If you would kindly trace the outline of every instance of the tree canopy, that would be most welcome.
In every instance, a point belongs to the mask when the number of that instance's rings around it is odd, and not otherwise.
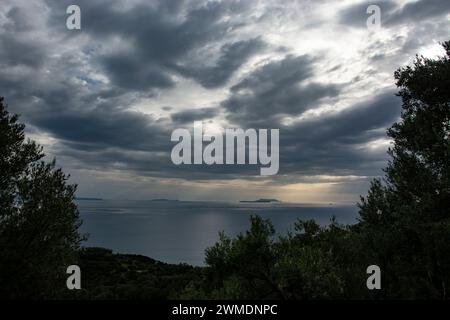
[[[81,222],[77,208],[73,201],[76,186],[67,183],[68,177],[60,169],[56,169],[54,160],[49,163],[42,160],[44,155],[41,147],[29,140],[25,140],[24,125],[18,122],[18,116],[8,113],[4,99],[0,97],[0,239],[0,298],[44,298],[58,297],[65,286],[66,268],[76,262],[76,254],[83,237],[77,232]]]

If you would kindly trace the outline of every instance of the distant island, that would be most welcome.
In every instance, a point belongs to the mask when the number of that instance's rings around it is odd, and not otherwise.
[[[76,197],[73,199],[77,200],[90,201],[103,201],[103,199],[101,198],[84,197]]]
[[[239,202],[244,203],[267,203],[276,202],[280,202],[280,201],[276,199],[272,199],[260,198],[262,199],[254,200],[242,200]]]
[[[168,199],[163,198],[159,199],[153,199],[149,201],[156,202],[177,202],[180,200],[174,199]]]

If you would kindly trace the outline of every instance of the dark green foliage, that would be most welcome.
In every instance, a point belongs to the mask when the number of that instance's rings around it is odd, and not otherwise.
[[[177,265],[173,265],[160,262],[147,257],[136,255],[113,254],[111,250],[99,248],[83,248],[80,253],[80,267],[82,271],[82,290],[66,291],[64,298],[87,299],[167,299],[181,298],[182,291],[186,288],[202,279],[202,268],[189,266],[184,264]]]
[[[450,282],[450,267],[448,255],[450,251],[450,216],[449,212],[450,194],[450,42],[443,44],[448,56],[435,60],[417,56],[414,65],[397,70],[395,76],[403,102],[402,119],[388,130],[388,135],[394,139],[394,147],[388,151],[392,158],[387,167],[384,184],[378,181],[374,182],[367,197],[360,203],[361,223],[359,231],[368,251],[372,253],[372,259],[377,260],[385,275],[383,295],[387,297],[428,298],[447,298]]]
[[[24,125],[17,122],[17,116],[8,113],[1,97],[0,100],[0,258],[0,298],[57,298],[65,287],[66,267],[76,262],[76,252],[82,239],[77,230],[81,222],[78,216],[78,211],[73,201],[75,186],[66,184],[68,177],[59,169],[55,169],[55,163],[46,163],[40,160],[44,156],[41,147],[30,141],[25,141],[24,132]]]
[[[213,290],[212,297],[217,298],[256,299],[254,298],[272,299],[331,298],[338,295],[342,290],[342,281],[335,271],[332,255],[329,251],[312,242],[310,238],[316,236],[322,229],[312,221],[297,224],[298,232],[305,230],[304,234],[289,235],[275,241],[273,227],[270,221],[264,220],[257,216],[251,216],[251,229],[244,234],[237,235],[236,239],[230,239],[223,234],[218,244],[206,250],[206,262],[209,266],[209,273],[219,289]]]

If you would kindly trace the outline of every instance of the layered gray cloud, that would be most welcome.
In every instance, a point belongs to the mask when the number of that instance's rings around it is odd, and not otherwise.
[[[42,49],[37,42],[32,39],[19,39],[15,37],[13,33],[3,33],[1,36],[0,41],[2,44],[3,49],[0,53],[0,60],[5,64],[12,66],[24,65],[29,67],[36,68],[40,66],[44,63],[45,57],[45,50]]]
[[[264,47],[264,42],[258,38],[233,42],[226,42],[220,46],[220,53],[214,66],[200,66],[198,61],[192,61],[192,57],[201,55],[205,46],[214,43],[220,45],[226,38],[228,31],[241,23],[225,20],[226,16],[245,12],[249,5],[244,2],[231,0],[222,2],[206,2],[200,6],[194,1],[165,1],[141,2],[129,8],[121,8],[115,1],[81,1],[80,6],[84,8],[83,23],[88,26],[82,31],[95,39],[103,39],[107,41],[113,38],[120,38],[129,44],[124,50],[115,50],[111,53],[99,51],[95,58],[98,63],[109,76],[114,84],[127,90],[141,91],[156,88],[165,88],[174,86],[171,76],[178,73],[193,78],[206,87],[215,87],[225,83],[247,58]],[[62,32],[68,33],[68,30],[63,30],[59,22],[65,20],[64,11],[71,1],[48,1],[52,9],[51,23],[58,25]]]
[[[125,153],[127,150],[144,151],[158,151],[167,150],[167,135],[170,133],[149,117],[136,112],[117,110],[111,110],[110,108],[102,107],[88,112],[80,111],[69,111],[56,114],[36,115],[32,123],[40,128],[44,128],[47,132],[67,143],[73,148],[96,150],[100,150],[113,147],[123,149]]]
[[[176,66],[176,70],[184,76],[191,77],[195,79],[205,87],[208,88],[213,88],[225,84],[226,82],[237,69],[252,55],[262,50],[265,46],[264,42],[258,38],[247,40],[223,45],[220,49],[220,55],[215,65],[208,67],[202,66],[198,67],[186,66]]]
[[[225,101],[222,104],[229,113],[229,118],[235,122],[244,123],[251,126],[256,125],[262,125],[269,122],[274,118],[284,115],[298,115],[308,109],[317,107],[319,101],[324,98],[336,96],[339,92],[338,86],[334,85],[327,85],[314,82],[305,82],[312,79],[314,59],[306,55],[300,56],[291,56],[289,55],[280,61],[271,62],[257,69],[230,89],[231,93],[230,97]]]
[[[338,175],[347,170],[359,175],[377,175],[386,158],[385,149],[371,151],[366,148],[361,148],[367,141],[376,141],[385,137],[385,131],[399,116],[401,103],[391,90],[380,94],[365,102],[359,103],[350,108],[323,116],[303,121],[296,125],[284,129],[281,144],[284,149],[281,153],[281,162],[287,171],[294,171],[309,175],[325,173]]]
[[[186,182],[219,180],[223,182],[241,180],[279,186],[300,183],[318,183],[322,181],[351,184],[353,180],[364,181],[379,174],[386,161],[387,139],[385,131],[400,116],[400,101],[394,94],[392,74],[395,69],[409,62],[413,53],[437,54],[437,41],[447,41],[450,15],[449,1],[350,1],[343,4],[339,1],[287,1],[282,5],[269,1],[158,1],[128,0],[77,1],[82,13],[82,30],[66,29],[66,7],[74,1],[46,0],[6,0],[0,10],[0,95],[5,96],[13,112],[21,113],[31,135],[45,146],[48,156],[57,158],[67,172],[107,173],[110,177],[125,174],[130,184],[140,177],[156,177],[156,183],[172,179]],[[193,122],[202,120],[210,126],[280,129],[280,170],[278,176],[259,179],[259,166],[175,166],[170,162],[171,131],[179,127],[191,128]],[[380,5],[382,12],[382,31],[377,35],[366,30],[367,8],[371,4]],[[92,184],[100,183],[90,173]]]

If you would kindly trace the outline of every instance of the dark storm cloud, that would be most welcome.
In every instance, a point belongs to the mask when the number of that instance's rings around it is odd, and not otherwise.
[[[65,112],[55,115],[49,114],[35,117],[33,123],[39,127],[43,128],[57,138],[67,142],[74,148],[98,150],[110,147],[114,147],[123,149],[140,150],[146,151],[151,150],[156,151],[167,150],[167,140],[170,133],[157,124],[150,118],[140,113],[127,111],[118,110],[111,108],[99,108],[86,112]]]
[[[265,47],[265,43],[259,38],[252,39],[223,45],[220,50],[220,55],[215,65],[211,67],[177,66],[177,70],[184,76],[191,77],[195,79],[206,88],[214,88],[223,85],[240,66],[252,55],[261,51]]]
[[[280,126],[280,168],[279,175],[288,177],[295,174],[308,175],[377,175],[381,173],[380,168],[384,167],[387,157],[386,150],[382,148],[372,151],[363,147],[367,142],[386,138],[385,130],[400,116],[400,99],[391,91],[387,91],[366,101],[360,102],[345,110],[306,120],[293,126]],[[138,172],[143,175],[201,180],[243,178],[250,178],[259,174],[259,166],[241,166],[237,165],[217,166],[198,165],[192,166],[175,166],[169,161],[171,145],[166,143],[167,136],[163,131],[150,133],[144,129],[149,122],[141,120],[127,121],[139,134],[127,129],[121,129],[120,133],[112,132],[108,125],[112,123],[108,117],[103,122],[100,118],[76,126],[89,132],[75,133],[76,136],[70,136],[63,130],[66,139],[73,141],[86,141],[83,145],[71,145],[69,150],[66,145],[62,151],[66,155],[70,155],[99,167],[117,167]],[[161,151],[161,154],[150,156],[137,156],[127,150],[129,144],[135,149],[139,149],[142,139],[137,139],[145,134],[152,138],[152,145],[142,145],[142,151]],[[106,148],[91,148],[91,143],[98,139],[99,147],[106,141],[110,141],[109,145],[121,148],[114,150]],[[100,121],[98,130],[93,128],[95,121]],[[159,140],[163,142],[159,146],[154,142]],[[105,131],[107,136],[93,137],[97,134],[105,135]],[[112,128],[122,128],[121,124]],[[122,137],[128,133],[129,137]],[[184,121],[188,117],[182,117]],[[113,141],[119,139],[118,143]],[[69,123],[75,119],[70,119]]]
[[[169,1],[161,0],[135,6],[126,10],[116,8],[111,1],[81,1],[79,5],[83,13],[83,33],[89,33],[94,40],[106,40],[119,37],[130,45],[127,51],[111,55],[97,55],[96,59],[115,85],[130,90],[142,91],[154,88],[165,88],[173,86],[170,74],[178,74],[195,79],[206,88],[216,87],[224,84],[230,77],[248,58],[263,48],[263,40],[253,39],[223,44],[214,67],[204,68],[193,66],[189,58],[193,51],[201,51],[203,47],[216,41],[223,41],[236,24],[235,22],[227,22],[224,16],[241,13],[247,9],[249,4],[239,1],[208,2],[204,5],[200,5],[194,1]],[[62,32],[68,33],[61,25],[68,1],[49,1],[52,5],[53,18],[51,23],[60,27]],[[141,66],[146,66],[143,71]]]
[[[377,174],[386,159],[385,149],[376,153],[369,153],[360,147],[369,141],[386,138],[385,130],[400,117],[400,99],[391,91],[379,95],[368,101],[362,102],[342,111],[303,121],[296,125],[280,128],[281,145],[280,156],[280,174],[284,171],[308,174],[346,174]]]
[[[170,133],[166,127],[151,117],[138,112],[127,111],[120,106],[130,100],[130,97],[122,98],[120,93],[110,91],[93,94],[81,91],[73,93],[75,86],[61,83],[59,87],[50,87],[44,91],[39,87],[35,88],[32,80],[12,83],[0,75],[0,87],[7,98],[11,111],[20,113],[27,124],[39,129],[39,131],[47,133],[58,140],[60,145],[60,154],[64,154],[66,150],[88,150],[95,153],[107,148],[121,148],[125,153],[131,150],[154,151],[169,150],[168,141]],[[99,102],[98,97],[107,97],[107,102]]]
[[[109,56],[103,57],[101,63],[112,81],[114,83],[121,88],[127,89],[144,91],[150,88],[169,88],[174,86],[174,83],[165,71],[159,65],[144,64],[132,54],[122,53],[124,54],[116,54]]]
[[[341,86],[315,82],[315,73],[324,71],[315,65],[319,60],[312,55],[289,55],[278,61],[271,60],[253,69],[229,89],[229,97],[215,107],[180,111],[176,108],[157,107],[156,114],[161,108],[170,114],[166,119],[160,119],[127,109],[152,95],[154,90],[162,95],[177,89],[176,76],[194,79],[206,89],[229,85],[233,77],[252,56],[273,49],[256,33],[233,37],[233,31],[249,21],[249,1],[200,2],[196,1],[155,1],[124,8],[116,1],[77,1],[82,10],[82,32],[70,32],[65,28],[66,8],[72,1],[48,0],[50,15],[48,27],[57,38],[51,48],[46,41],[49,34],[34,39],[27,33],[34,28],[22,9],[12,9],[6,16],[5,28],[0,31],[0,94],[5,95],[13,111],[21,112],[24,120],[39,132],[47,133],[57,140],[54,146],[55,155],[75,159],[82,168],[95,168],[100,171],[116,168],[159,177],[179,177],[190,179],[248,178],[259,173],[259,166],[174,166],[170,160],[170,133],[180,125],[224,115],[234,124],[238,124],[243,128],[280,128],[280,175],[290,175],[294,181],[299,178],[294,174],[378,174],[379,168],[385,166],[385,150],[370,152],[363,148],[366,142],[385,137],[385,130],[399,115],[399,101],[389,91],[371,99],[367,98],[345,110],[311,119],[289,126],[280,124],[281,117],[299,115],[305,111],[316,108],[326,99],[335,99],[341,91]],[[362,9],[363,28],[367,14],[361,5],[346,15],[350,24],[358,24],[354,15]],[[91,79],[84,71],[104,73],[111,83]],[[72,50],[53,52],[59,43],[66,41]],[[390,12],[396,12],[391,1],[384,1],[380,6]],[[73,46],[74,39],[80,39],[80,47]],[[424,10],[427,17],[438,13]],[[381,53],[371,58],[381,58]],[[404,12],[411,10],[405,5]]]
[[[25,65],[30,67],[37,68],[43,64],[46,54],[40,43],[32,39],[20,39],[12,33],[6,33],[0,34],[0,64],[11,66]]]
[[[377,96],[368,101],[361,102],[353,106],[340,111],[302,121],[298,125],[294,125],[289,131],[294,131],[295,135],[299,135],[301,142],[306,142],[315,145],[322,142],[329,143],[327,142],[350,143],[361,143],[380,136],[372,130],[380,128],[386,129],[394,120],[400,116],[400,99],[394,95],[394,91],[388,91]],[[289,145],[296,142],[293,139]],[[382,135],[385,135],[383,130]]]
[[[194,109],[186,110],[178,112],[171,114],[171,119],[175,122],[182,124],[187,123],[191,123],[195,121],[198,121],[215,117],[218,113],[220,111],[216,108],[201,108],[197,109]]]
[[[239,123],[251,122],[255,123],[258,119],[265,121],[284,115],[298,115],[307,110],[316,107],[318,102],[323,98],[328,97],[334,97],[339,93],[338,86],[332,85],[326,85],[312,82],[304,83],[313,76],[313,65],[315,60],[309,56],[305,55],[301,56],[293,56],[289,55],[280,61],[270,62],[254,71],[237,84],[232,87],[230,97],[221,104],[229,111],[228,117],[233,121]]]
[[[82,66],[76,52],[60,57],[60,61],[52,71],[53,78],[42,72],[34,73],[33,78],[15,74],[9,75],[4,73],[0,75],[0,88],[14,107],[12,111],[24,112],[26,122],[44,132],[49,133],[60,141],[59,147],[61,154],[81,152],[85,155],[103,153],[105,149],[116,148],[115,157],[118,152],[143,151],[170,151],[170,131],[168,125],[140,113],[123,110],[133,102],[132,90],[148,94],[148,89],[161,89],[174,87],[171,75],[179,72],[177,64],[183,64],[192,52],[216,41],[221,41],[234,23],[224,21],[223,16],[245,11],[247,4],[239,1],[211,2],[200,4],[194,1],[155,1],[124,9],[112,1],[78,1],[82,15],[82,32],[74,33],[65,29],[66,8],[72,1],[47,1],[50,17],[47,25],[53,32],[57,31],[69,41],[85,35],[90,37],[88,47],[77,48],[89,56],[90,67],[103,69],[113,85],[100,84],[95,88],[96,82],[86,77],[76,75]],[[30,29],[22,9],[14,8],[7,15],[6,32],[1,33],[0,62],[8,66],[23,65],[38,67],[50,63],[48,48],[28,38],[21,32]],[[222,42],[219,56],[214,67],[210,69],[197,69],[191,72],[190,66],[184,67],[189,76],[209,87],[221,85],[253,54],[263,47],[263,40],[255,38],[249,40]],[[204,118],[214,116],[218,111],[209,107],[195,111],[190,110],[173,114],[172,119],[178,123],[199,117]],[[111,38],[116,38],[127,44],[126,49],[105,52],[101,50]],[[77,78],[87,80],[90,86],[82,86],[71,79]]]

